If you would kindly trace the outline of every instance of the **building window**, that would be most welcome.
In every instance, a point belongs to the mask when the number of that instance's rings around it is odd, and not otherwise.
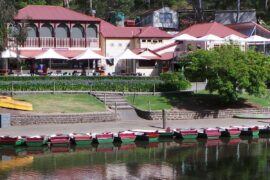
[[[53,28],[51,24],[47,23],[46,23],[42,25],[40,29],[40,37],[53,37]]]
[[[84,36],[84,28],[81,26],[83,25],[77,24],[73,26],[71,30],[71,38],[83,38]]]
[[[69,36],[69,29],[67,25],[63,23],[60,24],[60,26],[59,24],[55,30],[55,37],[58,38],[68,38]]]
[[[154,67],[155,65],[155,61],[151,60],[139,60],[139,67]]]
[[[163,41],[164,40],[159,40],[159,43],[162,43]]]
[[[155,44],[159,42],[157,40],[153,40],[154,45]]]
[[[151,42],[151,40],[147,40],[147,42]]]
[[[161,13],[159,14],[159,18],[161,23],[172,23],[172,13],[164,12],[166,13]]]
[[[122,45],[122,43],[119,43],[118,46],[121,47]]]
[[[37,37],[38,36],[37,31],[37,26],[35,24],[31,23],[32,24],[28,24],[27,27],[27,37]]]
[[[144,40],[143,38],[142,42],[146,42],[145,38]]]
[[[86,36],[89,38],[97,38],[98,37],[97,28],[95,25],[89,25],[86,30]]]
[[[111,43],[110,46],[113,47],[114,45],[114,43]]]

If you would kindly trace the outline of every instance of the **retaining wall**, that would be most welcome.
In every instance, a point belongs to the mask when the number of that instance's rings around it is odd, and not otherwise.
[[[244,113],[248,113],[257,114],[255,113],[265,114],[270,113],[270,108],[248,108],[244,109],[236,109],[216,110],[202,110],[196,111],[176,110],[166,110],[166,116],[167,120],[179,120],[198,119],[202,119],[223,118],[231,118],[235,115]],[[138,115],[142,118],[149,120],[162,120],[162,111],[146,111],[138,109],[135,109]]]
[[[14,126],[32,125],[47,124],[57,124],[78,123],[82,123],[103,122],[107,122],[114,121],[118,120],[118,116],[111,112],[96,112],[94,113],[80,113],[72,114],[68,113],[64,114],[33,114],[13,115],[11,117],[11,125]]]

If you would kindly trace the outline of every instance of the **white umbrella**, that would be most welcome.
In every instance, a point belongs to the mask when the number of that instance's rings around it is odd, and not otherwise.
[[[65,60],[69,59],[65,57],[58,53],[54,50],[52,49],[48,49],[47,51],[36,56],[35,59],[49,59],[49,66],[51,69],[51,59],[61,59]]]
[[[221,41],[224,39],[212,34],[208,34],[208,35],[201,37],[196,40],[201,41]]]
[[[265,38],[257,35],[252,35],[254,36],[251,36],[247,38],[246,37],[246,42],[269,42],[270,40],[270,39]]]
[[[9,50],[11,49],[6,49],[5,51],[1,52],[0,57],[0,58],[5,59],[15,59],[19,57],[20,58],[25,58],[27,57],[14,53],[16,52]],[[6,69],[8,69],[8,62],[4,63],[6,64]]]
[[[100,55],[96,53],[90,49],[88,48],[87,50],[75,57],[72,59],[83,60],[88,60],[88,69],[90,69],[89,64],[89,59],[104,59],[105,57]]]
[[[69,59],[61,55],[54,50],[52,49],[50,49],[45,52],[36,56],[35,59],[64,59],[66,60]]]
[[[18,57],[23,58],[27,58],[25,56],[19,55],[15,53],[16,52],[9,50],[11,49],[8,49],[4,51],[1,53],[1,58],[5,58],[10,59],[12,58],[13,59]]]
[[[266,51],[266,47],[264,46],[266,46],[266,42],[269,42],[270,40],[270,39],[265,38],[257,35],[252,35],[254,36],[251,36],[247,38],[246,37],[246,41],[249,45],[250,44],[256,43],[255,44],[259,42],[263,43],[264,47],[264,55]]]
[[[182,41],[195,41],[199,39],[195,37],[187,34],[183,34],[178,36],[177,36],[173,38],[173,40]]]
[[[134,53],[129,49],[127,49],[124,53],[117,58],[117,59],[121,60],[119,59],[132,60],[145,60],[147,59],[143,57]],[[126,60],[126,73],[127,71],[128,62]],[[135,65],[136,67],[136,64]]]
[[[124,53],[120,55],[117,59],[130,59],[128,60],[136,59],[141,60],[145,60],[147,59],[134,53],[129,49],[127,49]]]
[[[212,34],[208,34],[208,35],[198,38],[198,41],[205,41],[205,49],[207,49],[207,42],[210,41],[210,42],[213,41],[223,41],[223,38],[221,38],[217,36]]]
[[[224,40],[229,41],[241,42],[245,42],[247,40],[239,36],[232,34],[230,35],[229,35],[225,37],[224,36]]]
[[[104,59],[105,57],[100,55],[96,53],[90,49],[87,49],[87,50],[75,57],[73,59],[81,60],[88,59]]]

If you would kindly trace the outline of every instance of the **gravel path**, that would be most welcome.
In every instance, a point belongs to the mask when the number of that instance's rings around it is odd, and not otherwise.
[[[0,130],[0,135],[48,135],[58,133],[63,133],[80,132],[84,133],[89,132],[117,132],[122,130],[137,129],[158,129],[162,128],[162,121],[138,120],[125,119],[127,120],[122,120],[115,122],[94,123],[74,124],[59,124],[41,125],[21,126],[17,126],[1,129]],[[229,119],[211,119],[191,120],[167,121],[167,127],[176,128],[187,128],[191,127],[195,128],[210,127],[224,126],[237,125],[268,125],[270,122],[270,120],[240,119],[236,119],[233,118]]]

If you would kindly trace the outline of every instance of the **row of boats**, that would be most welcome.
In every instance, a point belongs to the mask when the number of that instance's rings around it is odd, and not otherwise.
[[[159,142],[159,138],[177,138],[188,139],[205,138],[210,140],[215,139],[219,139],[220,137],[224,137],[237,138],[241,135],[246,136],[251,136],[255,137],[260,134],[270,134],[270,126],[231,126],[229,127],[205,128],[197,129],[193,128],[183,129],[175,129],[173,130],[169,128],[165,130],[133,130],[123,131],[116,133],[107,132],[105,133],[81,133],[61,134],[57,134],[49,136],[14,136],[16,137],[8,136],[0,136],[0,145],[3,146],[7,145],[10,146],[20,146],[25,145],[31,147],[37,147],[46,145],[53,146],[66,146],[71,144],[82,145],[89,145],[93,143],[101,144],[108,143],[118,142],[125,143],[132,143],[136,141]]]

